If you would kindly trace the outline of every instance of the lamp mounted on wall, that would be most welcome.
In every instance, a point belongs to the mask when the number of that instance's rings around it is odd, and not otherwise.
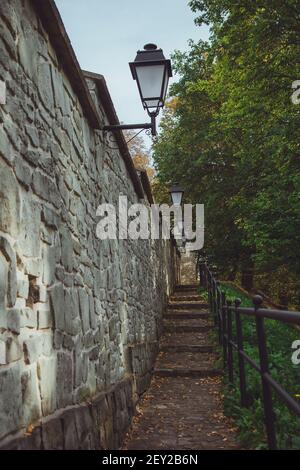
[[[138,51],[135,60],[129,64],[132,74],[134,80],[136,80],[141,100],[144,108],[147,112],[151,119],[151,123],[126,125],[127,124],[104,126],[103,130],[109,131],[131,129],[151,129],[152,136],[156,136],[156,118],[159,113],[160,109],[164,107],[167,91],[169,79],[172,75],[171,61],[165,58],[162,49],[158,49],[155,44],[146,44],[143,51]]]

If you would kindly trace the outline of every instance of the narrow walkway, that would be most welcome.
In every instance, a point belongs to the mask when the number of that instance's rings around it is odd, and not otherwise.
[[[132,428],[127,435],[123,445],[123,449],[134,450],[142,449],[149,450],[163,449],[170,450],[238,449],[235,431],[231,422],[224,416],[221,392],[221,371],[213,367],[217,357],[209,340],[209,333],[212,327],[209,317],[207,306],[196,293],[196,286],[179,286],[171,300],[164,321],[164,334],[160,343],[160,350],[154,370],[154,375],[149,389],[139,403],[137,414],[134,419]]]

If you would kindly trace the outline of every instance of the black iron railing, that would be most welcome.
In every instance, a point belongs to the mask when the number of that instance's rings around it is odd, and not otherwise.
[[[240,299],[236,299],[234,303],[228,300],[222,291],[220,285],[207,265],[199,260],[197,266],[201,286],[207,289],[210,310],[213,315],[215,324],[218,329],[219,342],[223,349],[224,368],[228,371],[228,378],[230,382],[234,382],[234,373],[237,372],[239,377],[240,394],[241,406],[245,407],[249,406],[249,396],[247,392],[247,381],[245,364],[247,363],[255,369],[261,376],[262,388],[262,395],[264,411],[266,432],[269,449],[277,449],[275,418],[272,395],[274,391],[296,416],[300,417],[300,405],[278,382],[274,380],[270,372],[269,365],[264,321],[266,318],[296,325],[300,325],[300,312],[267,309],[263,308],[263,299],[260,295],[253,296],[253,308],[242,308]],[[259,355],[259,363],[255,362],[244,350],[243,331],[243,316],[255,317],[258,349]],[[234,371],[234,351],[238,357],[238,370]],[[233,337],[233,328],[235,320],[235,334]]]

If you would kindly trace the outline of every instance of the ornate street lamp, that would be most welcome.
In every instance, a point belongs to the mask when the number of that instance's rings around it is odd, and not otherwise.
[[[172,75],[171,61],[165,58],[162,49],[158,49],[155,44],[146,44],[143,51],[138,51],[135,60],[129,64],[133,78],[137,83],[140,96],[144,109],[146,109],[151,119],[151,123],[142,124],[105,126],[103,130],[142,129],[151,129],[152,135],[156,135],[156,118],[159,113],[160,109],[164,106],[166,97],[169,79]]]
[[[179,184],[178,183],[174,183],[171,188],[169,192],[169,193],[171,196],[172,201],[174,205],[181,205],[182,199],[184,192],[183,188],[179,186]]]
[[[144,109],[146,109],[151,118],[155,123],[155,118],[159,113],[160,108],[164,106],[166,97],[169,79],[172,75],[171,62],[165,59],[162,49],[157,49],[156,44],[146,44],[143,51],[138,51],[134,62],[129,64],[132,72],[133,79],[137,81],[140,96]]]

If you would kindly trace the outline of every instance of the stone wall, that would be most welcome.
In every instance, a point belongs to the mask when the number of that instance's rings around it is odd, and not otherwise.
[[[43,13],[49,22],[42,18],[35,0],[10,0],[0,3],[0,79],[7,84],[6,104],[0,107],[0,201],[0,447],[8,448],[117,448],[129,424],[139,395],[148,385],[161,327],[161,319],[167,298],[175,285],[177,255],[173,243],[157,241],[99,240],[96,236],[96,209],[101,202],[117,203],[120,194],[127,195],[129,204],[140,202],[142,188],[128,158],[122,136],[112,136],[102,132],[97,124],[108,124],[111,116],[116,117],[108,96],[100,96],[105,85],[102,76],[82,75],[69,44],[59,44],[66,36],[53,2],[49,0],[43,0]]]

